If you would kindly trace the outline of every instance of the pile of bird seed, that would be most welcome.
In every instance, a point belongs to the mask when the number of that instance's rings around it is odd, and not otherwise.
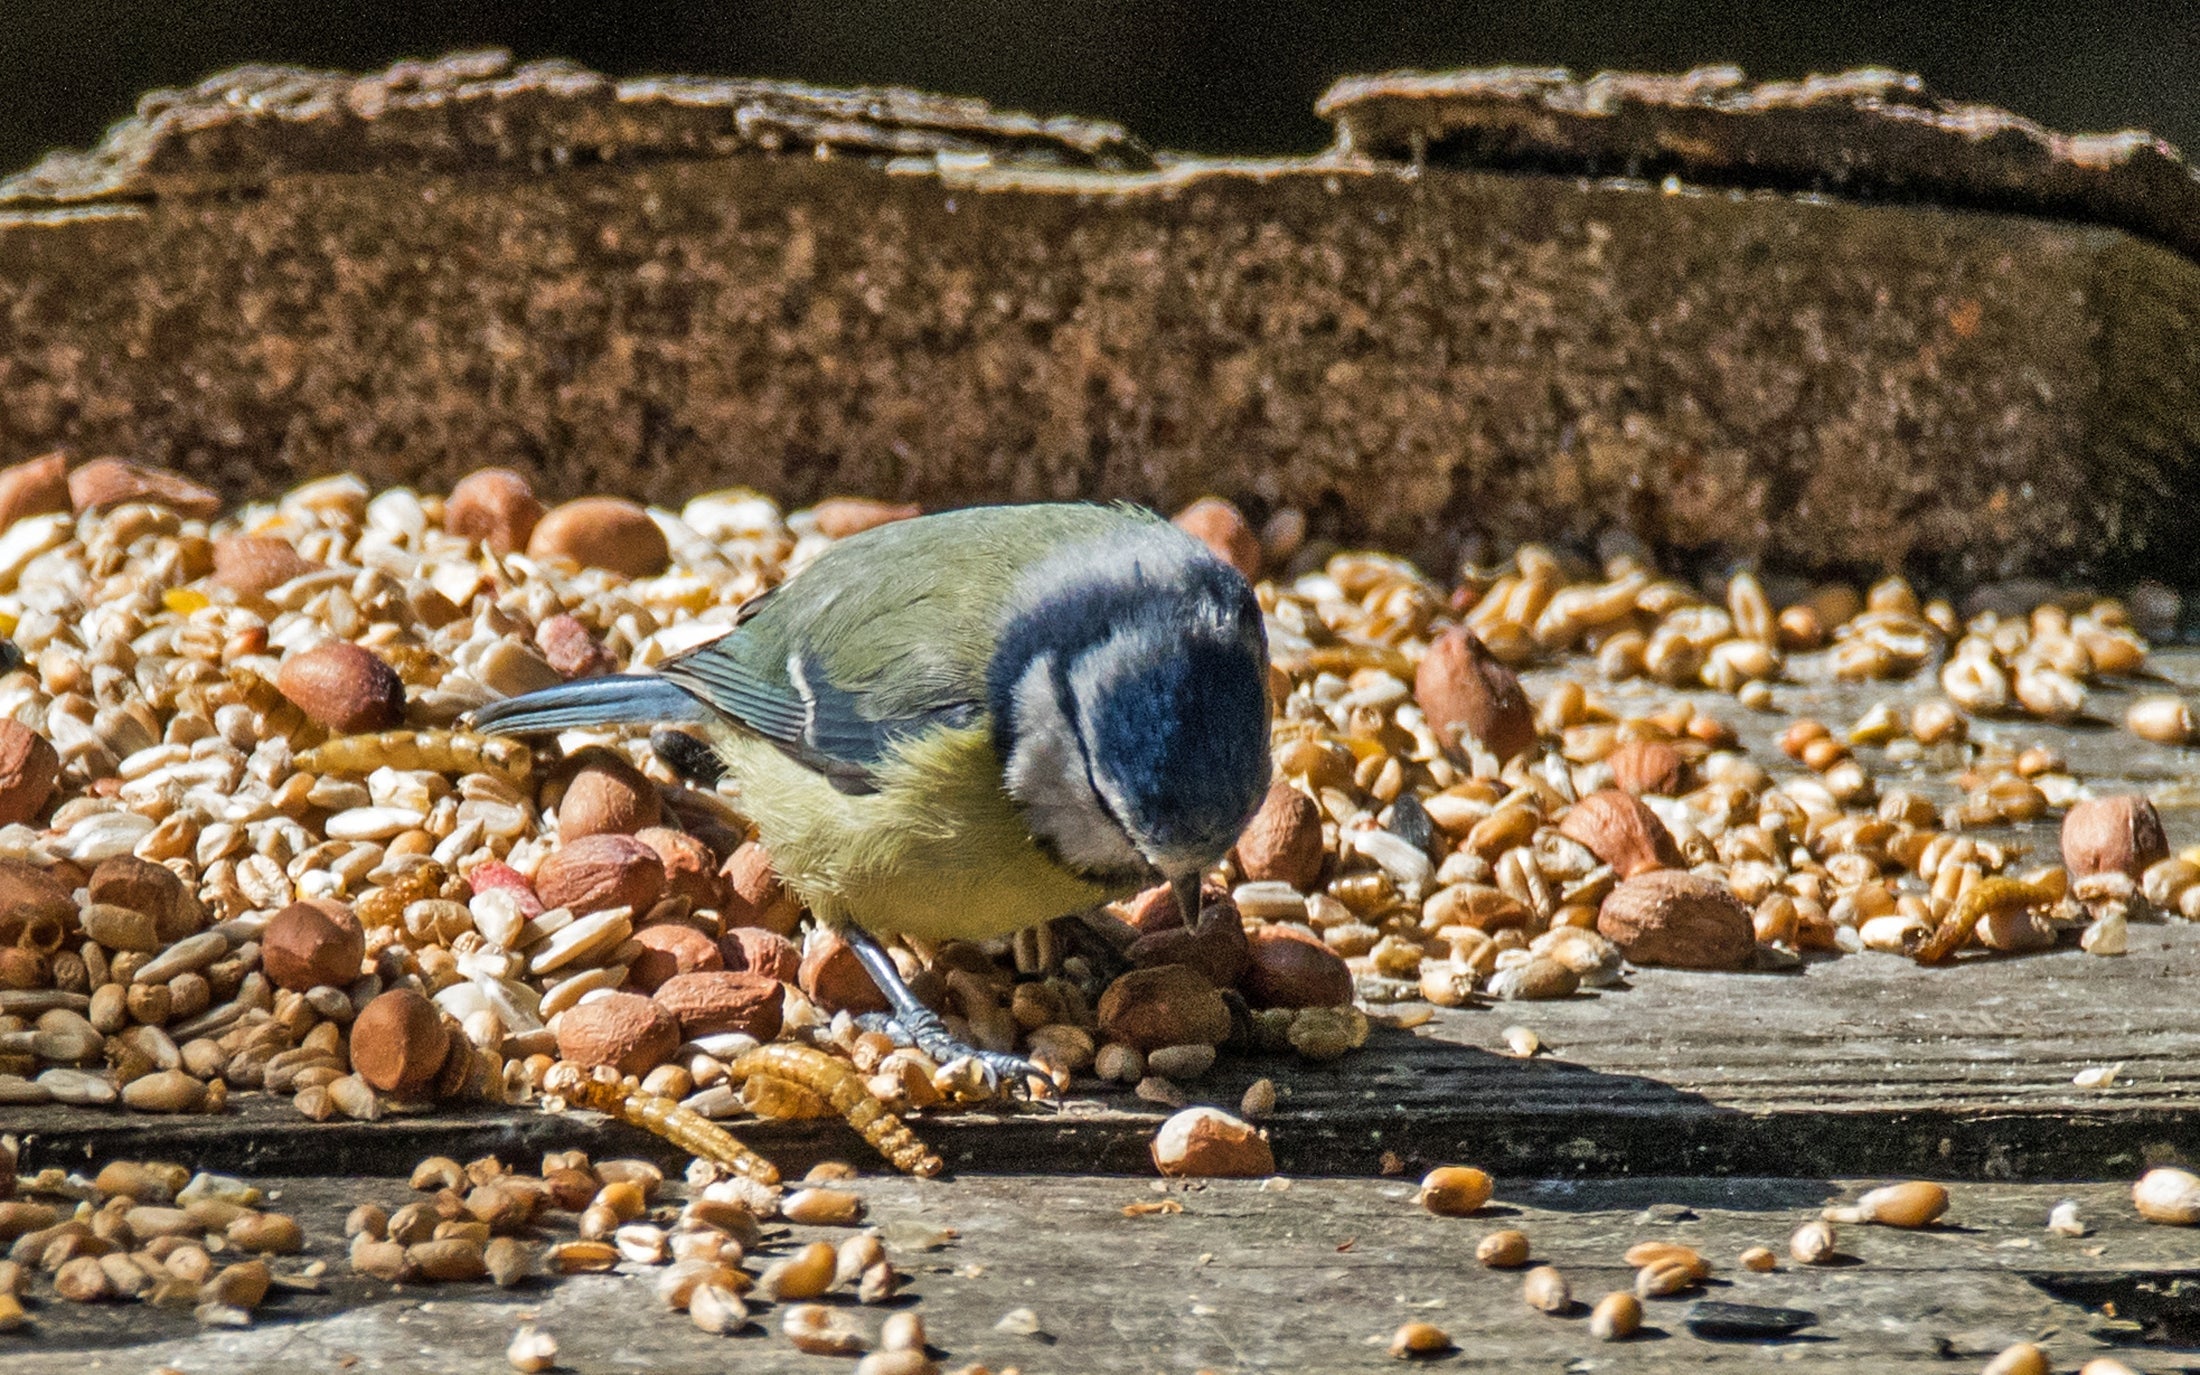
[[[454,730],[478,705],[576,677],[647,667],[728,630],[741,603],[795,572],[831,541],[916,511],[852,498],[789,514],[753,492],[712,492],[675,513],[601,496],[546,509],[516,474],[483,470],[444,497],[332,477],[236,510],[177,475],[107,458],[71,468],[58,455],[0,471],[0,621],[24,662],[0,679],[0,1102],[115,1103],[153,1111],[218,1111],[233,1090],[288,1094],[308,1116],[374,1118],[389,1101],[529,1101],[558,1062],[610,1067],[709,1116],[815,1108],[728,1078],[729,1063],[776,1037],[844,1054],[894,1110],[944,1109],[990,1096],[973,1064],[940,1065],[851,1018],[883,1005],[843,942],[808,925],[731,796],[678,781],[635,734],[570,732],[543,752]],[[2148,649],[2117,602],[2056,603],[1963,620],[1900,583],[1803,589],[1784,606],[1745,573],[1711,596],[1622,553],[1598,570],[1536,546],[1446,584],[1395,558],[1314,547],[1293,511],[1254,531],[1233,507],[1210,499],[1177,519],[1258,582],[1271,637],[1276,783],[1189,930],[1160,890],[1118,904],[1079,926],[1113,948],[1092,950],[1057,926],[1002,941],[897,949],[914,989],[976,1045],[1025,1053],[1069,1085],[1090,1074],[1178,1107],[1221,1048],[1334,1059],[1365,1040],[1365,1002],[1554,998],[1618,981],[1629,964],[1753,969],[1866,950],[1960,956],[2084,944],[2113,955],[2132,916],[2200,907],[2200,864],[2171,855],[2144,799],[2091,799],[2053,753],[1965,746],[1976,713],[2066,718],[2096,682],[2141,670]],[[1773,683],[1805,661],[1847,677],[1936,675],[1947,695],[1837,728],[1795,721],[1777,758],[1755,758],[1680,689],[1731,694],[1738,712],[1768,707]],[[1861,750],[1951,755],[1966,792],[1953,808],[1874,781]],[[2063,811],[2065,863],[2016,874],[2019,855],[1966,830]],[[2150,698],[2131,723],[2151,740],[2190,730],[2182,702]],[[1662,702],[1604,700],[1604,684],[1641,678],[1675,692]],[[1549,689],[1532,701],[1514,673],[1533,664],[1579,669]]]

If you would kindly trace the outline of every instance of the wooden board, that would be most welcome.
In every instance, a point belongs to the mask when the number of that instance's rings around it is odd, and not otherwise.
[[[1948,1178],[2125,1178],[2155,1160],[2200,1160],[2200,1019],[2191,1015],[2200,926],[2134,925],[2129,956],[2102,959],[2073,951],[1926,971],[1882,953],[1816,961],[1788,976],[1639,971],[1628,987],[1564,1000],[1444,1012],[1416,1031],[1379,1030],[1366,1050],[1328,1067],[1284,1057],[1228,1056],[1191,1090],[1196,1100],[1233,1106],[1254,1078],[1273,1077],[1282,1095],[1271,1129],[1280,1165],[1293,1173],[1371,1174],[1391,1155],[1408,1167],[1462,1157],[1533,1175],[1925,1173]],[[6,1127],[27,1132],[33,1162],[150,1151],[218,1168],[307,1173],[403,1172],[424,1153],[533,1155],[554,1142],[658,1151],[637,1133],[583,1114],[554,1120],[529,1110],[443,1112],[366,1124],[311,1124],[282,1103],[240,1094],[236,1112],[219,1118],[156,1118],[89,1109],[8,1109]],[[1146,1144],[1164,1112],[1121,1091],[1101,1095],[1088,1080],[1066,1111],[941,1115],[916,1124],[957,1171],[1149,1173]],[[2071,727],[1979,722],[1975,736],[2003,746],[2052,743],[2096,792],[2146,791],[2158,799],[2173,846],[2200,842],[2194,752],[2147,745],[2112,725],[2135,691],[2200,685],[2200,650],[2158,653],[2153,683],[2094,693],[2094,719]],[[1753,713],[1708,692],[1698,703],[1735,726],[1753,757],[1786,771],[1772,736],[1798,712],[1844,727],[1877,701],[1906,703],[1931,694],[1931,685],[1838,684],[1809,656],[1795,662],[1773,713]],[[834,1122],[738,1125],[744,1137],[794,1168],[863,1148]],[[1950,802],[1949,759],[1904,766],[1864,752],[1882,787],[1911,786]],[[2048,860],[2058,845],[2055,821],[1993,833]],[[1529,1063],[1502,1054],[1504,1027],[1531,1026],[1549,1050]],[[1674,694],[1640,685],[1604,690],[1621,710],[1641,710]],[[2072,1084],[2080,1069],[2121,1063],[2119,1082],[2102,1091]],[[1538,671],[1528,683],[1539,696],[1557,675]]]
[[[2121,1186],[1957,1185],[1946,1225],[1918,1233],[1843,1228],[1840,1264],[1806,1269],[1785,1261],[1785,1238],[1829,1200],[1853,1195],[1858,1185],[1814,1180],[1651,1180],[1501,1185],[1497,1202],[1474,1219],[1438,1219],[1418,1209],[1404,1180],[1297,1180],[1282,1192],[1249,1180],[1188,1186],[1075,1175],[972,1178],[946,1183],[877,1178],[857,1184],[910,1282],[899,1305],[916,1307],[948,1368],[974,1361],[1029,1373],[1398,1369],[1381,1345],[1402,1321],[1433,1321],[1458,1344],[1442,1369],[1664,1371],[1690,1369],[1975,1370],[2010,1341],[2040,1340],[2064,1371],[2115,1343],[2138,1370],[2185,1368],[2195,1359],[2148,1343],[2195,1340],[2189,1297],[2149,1305],[2143,1286],[2176,1290],[2200,1279],[2200,1232],[2141,1224]],[[794,1353],[768,1309],[746,1336],[708,1338],[656,1302],[642,1270],[500,1292],[483,1285],[393,1288],[345,1275],[338,1232],[343,1211],[364,1198],[392,1207],[411,1197],[400,1181],[275,1180],[310,1232],[310,1255],[277,1264],[294,1273],[310,1258],[331,1261],[329,1293],[279,1295],[252,1330],[200,1334],[188,1315],[117,1306],[38,1305],[34,1335],[0,1336],[0,1366],[15,1375],[78,1375],[94,1363],[116,1370],[423,1372],[498,1370],[514,1326],[531,1317],[560,1341],[561,1369],[591,1372],[847,1372],[850,1362]],[[1621,1255],[1636,1240],[1673,1240],[1699,1248],[1719,1272],[1701,1293],[1650,1302],[1644,1333],[1622,1347],[1589,1336],[1584,1309],[1550,1318],[1523,1305],[1520,1274],[1483,1270],[1470,1259],[1475,1242],[1502,1225],[1526,1230],[1538,1258],[1559,1266],[1584,1304],[1632,1282]],[[1819,1321],[1792,1341],[1703,1342],[1686,1332],[1681,1315],[1696,1298],[1805,1308]],[[2042,1230],[2049,1207],[2073,1197],[2098,1234],[2074,1240]],[[1745,1274],[1733,1260],[1745,1246],[1762,1244],[1783,1254],[1779,1274]],[[1120,1209],[1165,1192],[1184,1206],[1181,1215],[1126,1218]],[[1045,1337],[1004,1333],[995,1325],[1029,1307]],[[934,1251],[913,1250],[906,1238],[948,1227],[960,1237]],[[857,1316],[874,1333],[883,1315],[874,1308]],[[2108,1319],[2100,1303],[2117,1302],[2127,1321]]]
[[[1446,1159],[1477,1160],[1518,1175],[1925,1173],[1948,1178],[2124,1178],[2153,1160],[2200,1159],[2200,1029],[2191,1012],[2192,971],[2200,967],[2200,927],[2134,927],[2131,955],[2111,960],[2073,952],[1930,971],[1879,953],[1818,962],[1791,976],[1642,971],[1628,988],[1569,1000],[1444,1013],[1416,1032],[1380,1029],[1363,1052],[1326,1067],[1282,1057],[1228,1057],[1192,1089],[1198,1100],[1234,1105],[1253,1078],[1273,1076],[1282,1096],[1270,1126],[1280,1166],[1292,1174],[1376,1173],[1390,1152],[1411,1168]],[[404,1171],[424,1153],[530,1155],[555,1142],[655,1151],[641,1135],[585,1114],[555,1119],[530,1110],[470,1110],[355,1124],[311,1124],[283,1103],[242,1095],[233,1115],[163,1119],[86,1109],[12,1110],[32,1163],[73,1162],[147,1150],[215,1168],[338,1173]],[[1066,1110],[920,1117],[917,1127],[958,1171],[1149,1172],[1145,1144],[1164,1111],[1121,1094],[1080,1094]],[[735,1125],[742,1137],[791,1167],[863,1149],[837,1122]],[[1536,1029],[1548,1051],[1527,1062],[1503,1054],[1502,1029],[1515,1023]],[[2111,1088],[2079,1089],[2070,1080],[2085,1067],[2124,1065]]]

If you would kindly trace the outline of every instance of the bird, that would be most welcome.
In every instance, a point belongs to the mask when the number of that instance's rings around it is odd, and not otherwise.
[[[659,757],[695,781],[729,780],[783,884],[849,943],[892,1009],[885,1020],[942,1064],[968,1055],[991,1084],[1047,1080],[1028,1060],[963,1044],[908,988],[879,938],[980,939],[1005,935],[1167,882],[1188,926],[1198,916],[1201,876],[1228,853],[1270,785],[1268,663],[1263,615],[1247,579],[1197,539],[1145,508],[1049,503],[968,507],[888,523],[832,543],[790,578],[742,605],[729,632],[639,673],[580,680],[497,701],[473,713],[473,730],[511,736],[627,724],[650,726]]]

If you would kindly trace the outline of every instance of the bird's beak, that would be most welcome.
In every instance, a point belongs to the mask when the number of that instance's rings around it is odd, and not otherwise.
[[[1176,875],[1170,881],[1178,905],[1183,926],[1187,929],[1196,927],[1201,908],[1201,874],[1195,870],[1188,873]]]

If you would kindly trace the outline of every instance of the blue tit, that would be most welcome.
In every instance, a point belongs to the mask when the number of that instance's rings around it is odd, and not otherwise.
[[[743,606],[730,633],[640,674],[581,681],[523,695],[476,712],[476,729],[513,734],[626,724],[679,727],[697,760],[660,744],[660,753],[693,775],[721,767],[786,884],[819,919],[846,934],[908,1035],[937,1059],[974,1055],[993,1074],[1029,1075],[1028,1063],[962,1046],[908,990],[873,935],[976,939],[1008,934],[1168,880],[1188,917],[1196,910],[1201,872],[1223,858],[1257,807],[1269,781],[1266,633],[1247,581],[1195,539],[1147,510],[1052,503],[967,509],[888,524],[833,544],[787,582]]]

